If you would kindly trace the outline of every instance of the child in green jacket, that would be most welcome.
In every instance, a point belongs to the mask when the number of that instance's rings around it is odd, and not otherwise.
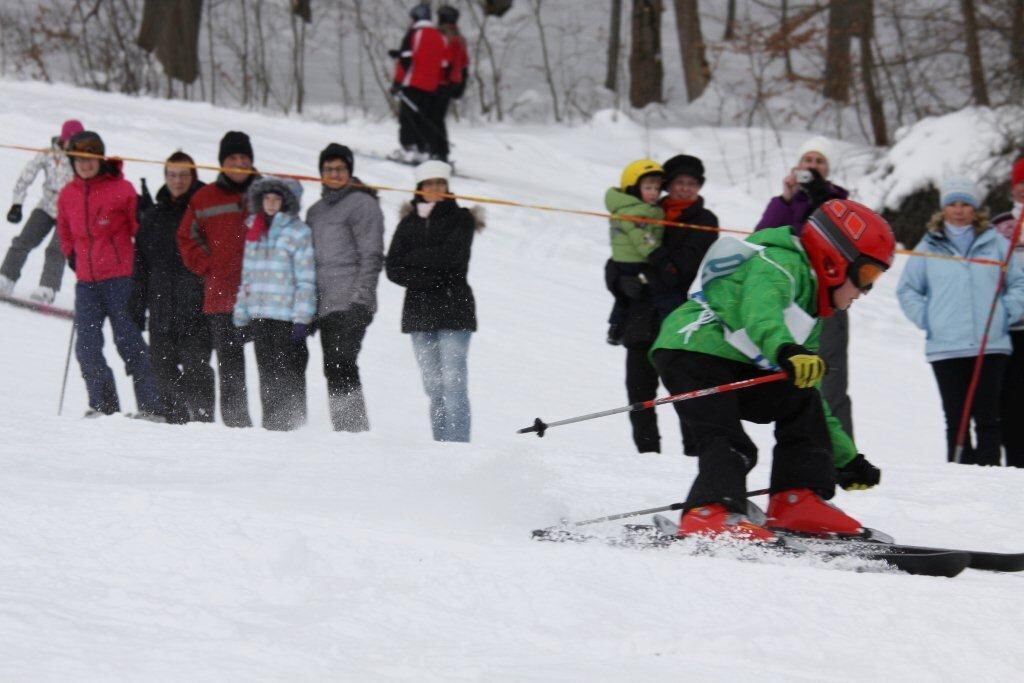
[[[647,256],[661,244],[664,228],[660,223],[648,223],[627,219],[634,217],[662,221],[665,213],[657,203],[662,190],[663,168],[650,158],[631,162],[623,171],[618,188],[608,188],[605,197],[605,207],[613,217],[610,221],[610,234],[612,257],[606,267],[606,284],[616,300],[609,318],[608,343],[616,345],[620,344],[629,300],[640,296],[644,285],[642,266],[647,263]]]
[[[650,355],[666,388],[673,394],[764,376],[784,369],[789,381],[776,381],[674,404],[685,430],[695,446],[699,472],[689,494],[678,534],[725,535],[756,541],[772,541],[771,527],[799,532],[856,535],[863,531],[860,523],[824,501],[834,496],[838,470],[843,488],[864,488],[878,483],[880,473],[862,456],[823,402],[817,387],[827,368],[818,354],[821,320],[839,310],[846,310],[892,263],[896,239],[886,221],[866,207],[850,200],[831,200],[815,212],[801,230],[785,227],[757,231],[745,241],[721,237],[706,255],[688,301],[667,317]],[[762,527],[746,518],[746,475],[757,463],[757,448],[742,428],[741,420],[774,425],[776,442],[773,455],[767,525]]]

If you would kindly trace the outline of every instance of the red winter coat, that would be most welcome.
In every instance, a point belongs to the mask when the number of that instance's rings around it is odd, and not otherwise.
[[[202,187],[192,196],[178,229],[177,242],[184,266],[204,280],[204,293],[203,312],[209,314],[232,313],[241,279],[246,218],[244,192],[230,186],[221,174],[216,182]]]
[[[138,229],[136,213],[137,197],[134,187],[122,177],[120,161],[107,161],[98,175],[86,181],[77,176],[62,189],[57,200],[57,228],[61,250],[69,261],[73,256],[77,279],[81,282],[96,282],[121,277],[131,277],[134,263],[134,236]]]
[[[464,82],[469,63],[469,57],[465,40],[458,32],[451,35],[447,36],[448,54],[447,58],[448,64],[444,72],[444,85],[460,86]]]
[[[441,85],[448,59],[448,44],[442,33],[430,21],[417,21],[404,37],[400,51],[400,57],[396,63],[394,81],[400,85],[432,93]]]

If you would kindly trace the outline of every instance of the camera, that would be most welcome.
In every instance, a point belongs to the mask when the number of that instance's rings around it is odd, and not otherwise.
[[[814,174],[809,169],[798,169],[794,171],[794,176],[798,184],[805,185],[811,182],[814,178]]]

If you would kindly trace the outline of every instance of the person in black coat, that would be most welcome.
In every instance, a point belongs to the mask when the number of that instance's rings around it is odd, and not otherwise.
[[[402,332],[411,335],[415,355],[429,400],[433,438],[438,441],[469,442],[471,418],[468,391],[467,355],[470,337],[477,327],[474,295],[466,279],[474,233],[482,224],[480,217],[446,197],[452,169],[446,162],[431,160],[415,168],[418,194],[409,205],[403,206],[403,214],[392,239],[385,262],[386,275],[393,282],[406,288],[401,325]]]
[[[135,242],[133,315],[141,330],[145,327],[148,312],[149,343],[158,387],[168,422],[182,424],[191,421],[212,422],[214,417],[214,373],[210,363],[212,348],[209,328],[202,313],[203,297],[203,281],[185,268],[177,248],[176,233],[191,196],[203,185],[197,178],[192,157],[179,151],[169,157],[165,166],[165,185],[158,191],[155,205],[143,213]]]
[[[717,230],[701,230],[697,228],[666,226],[661,245],[651,252],[639,275],[628,276],[606,270],[606,279],[609,289],[620,292],[629,299],[623,328],[622,345],[627,348],[626,371],[627,398],[630,403],[650,400],[656,397],[659,381],[657,373],[648,358],[650,347],[656,338],[662,322],[670,313],[687,300],[688,292],[706,252],[718,237]],[[701,159],[687,155],[676,155],[664,163],[664,188],[668,194],[660,201],[667,221],[695,226],[718,227],[717,215],[705,208],[700,192],[705,180]],[[629,412],[634,442],[639,452],[660,452],[660,434],[654,409]],[[684,433],[684,452],[688,448]]]

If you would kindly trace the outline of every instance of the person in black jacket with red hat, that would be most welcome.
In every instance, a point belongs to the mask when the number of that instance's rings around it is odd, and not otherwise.
[[[468,392],[467,354],[471,335],[477,328],[474,295],[467,281],[467,275],[474,232],[483,226],[480,214],[458,206],[454,199],[448,198],[451,167],[446,163],[434,160],[423,163],[414,170],[419,193],[409,205],[403,206],[404,214],[396,229],[385,261],[386,275],[390,280],[406,289],[402,318],[402,332],[411,334],[416,360],[420,367],[425,390],[430,400],[431,422],[434,439],[438,441],[468,442],[470,438],[470,410]]]
[[[165,185],[158,191],[155,205],[143,213],[136,239],[134,278],[133,316],[141,330],[146,324],[147,310],[151,358],[168,423],[182,424],[190,421],[213,422],[215,401],[214,372],[210,364],[212,345],[209,327],[203,314],[203,281],[185,268],[178,250],[176,236],[183,215],[193,194],[204,184],[198,180],[192,157],[178,150],[168,158],[164,170]]]
[[[717,231],[666,225],[660,246],[651,252],[639,275],[627,275],[617,272],[606,272],[606,278],[613,293],[618,291],[631,300],[623,326],[622,345],[627,348],[626,378],[627,396],[631,403],[650,400],[656,397],[659,384],[658,374],[648,359],[649,349],[656,338],[662,321],[687,299],[688,292],[706,252],[717,237]],[[699,158],[688,155],[677,155],[663,163],[665,197],[660,201],[667,221],[717,229],[718,217],[705,207],[700,192],[705,180],[703,164]],[[660,434],[654,409],[629,412],[634,443],[640,453],[660,451]],[[690,450],[684,433],[684,451]]]

